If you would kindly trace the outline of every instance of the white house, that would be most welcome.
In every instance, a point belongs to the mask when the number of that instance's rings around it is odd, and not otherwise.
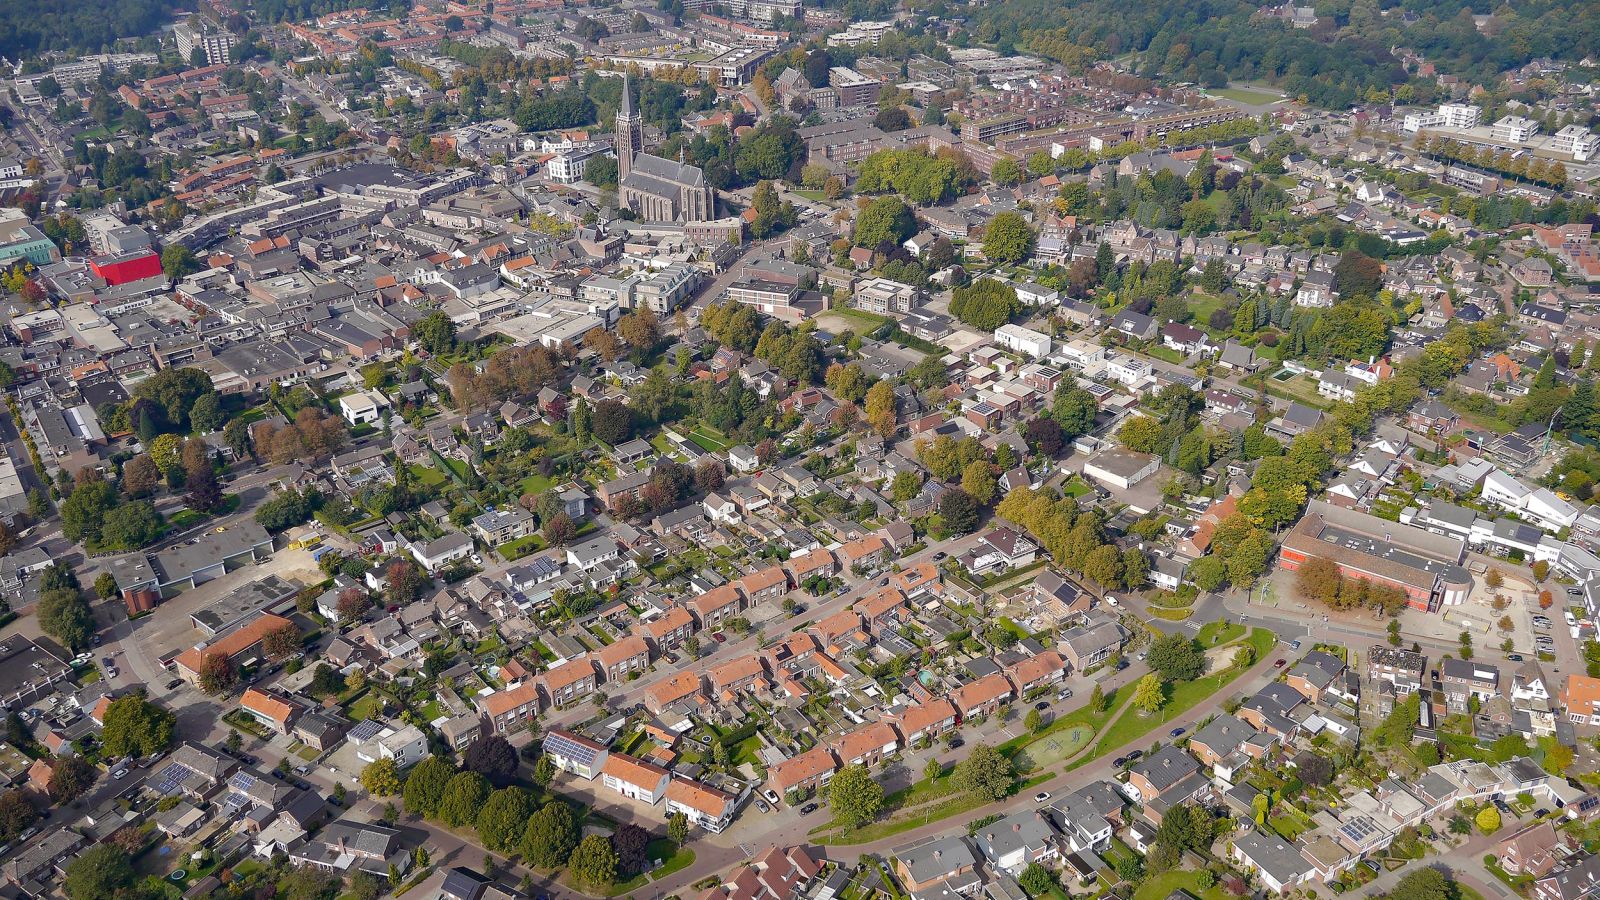
[[[727,450],[730,467],[740,474],[751,472],[760,467],[760,460],[754,450],[748,446],[741,444]]]
[[[673,777],[665,790],[666,810],[668,816],[679,813],[683,814],[690,825],[697,826],[710,833],[719,833],[730,824],[738,804],[737,797],[687,778]]]
[[[376,422],[381,416],[382,410],[387,406],[387,402],[379,394],[364,391],[342,396],[339,401],[342,416],[353,426]]]
[[[1052,348],[1052,341],[1048,335],[1014,324],[1005,324],[994,332],[995,341],[999,346],[1016,353],[1028,356],[1034,359],[1042,359],[1049,356]]]
[[[598,743],[573,733],[561,730],[551,730],[541,744],[544,754],[552,760],[558,770],[572,774],[587,780],[592,780],[600,774],[609,756],[607,748]]]
[[[1136,390],[1153,380],[1153,367],[1148,361],[1141,358],[1119,354],[1108,354],[1105,358],[1105,374],[1129,388]]]
[[[715,493],[711,493],[702,501],[702,505],[707,515],[712,521],[721,524],[734,525],[743,520],[738,507],[732,500]]]
[[[473,550],[473,540],[467,535],[460,532],[450,532],[439,538],[424,544],[408,543],[407,548],[420,565],[430,573],[434,573],[456,561],[470,556]]]
[[[653,805],[661,801],[666,791],[670,779],[666,770],[622,753],[611,753],[601,768],[602,781],[605,787],[629,798]]]
[[[1159,469],[1160,459],[1154,455],[1113,447],[1102,452],[1086,461],[1083,472],[1085,476],[1122,490],[1126,490],[1154,474]]]
[[[427,738],[420,729],[412,725],[405,725],[398,729],[387,725],[367,740],[356,741],[356,756],[364,762],[373,762],[383,759],[393,760],[398,768],[404,769],[424,758],[428,752]]]
[[[1481,493],[1482,499],[1510,509],[1521,509],[1526,497],[1531,493],[1531,489],[1506,473],[1497,469],[1488,473],[1483,482]]]
[[[1033,307],[1039,307],[1047,305],[1053,306],[1060,303],[1060,292],[1032,282],[1017,282],[1014,286],[1018,300],[1023,303]]]

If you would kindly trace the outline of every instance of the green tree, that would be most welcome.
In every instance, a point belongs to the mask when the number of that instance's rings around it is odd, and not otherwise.
[[[561,801],[552,800],[528,819],[526,828],[519,846],[526,862],[540,869],[554,869],[565,863],[580,840],[579,826],[571,808]],[[685,817],[684,824],[686,834],[687,822]]]
[[[957,534],[969,534],[976,530],[979,519],[979,507],[974,497],[961,488],[949,488],[940,496],[938,507],[940,517],[946,528]]]
[[[1052,871],[1037,863],[1029,863],[1018,879],[1018,883],[1030,897],[1039,897],[1047,894],[1060,883]]]
[[[830,781],[827,789],[830,808],[836,821],[848,828],[858,828],[874,820],[882,808],[884,795],[882,786],[873,780],[866,767],[861,765],[852,765],[844,768]]]
[[[1020,183],[1023,178],[1023,168],[1016,160],[1008,158],[1001,158],[994,163],[991,170],[990,177],[997,185],[1008,186]]]
[[[490,794],[491,788],[487,778],[476,772],[465,771],[454,774],[447,783],[437,805],[437,816],[445,824],[451,827],[459,827],[475,823]]]
[[[953,783],[962,790],[973,793],[992,801],[1003,799],[1010,794],[1014,783],[1014,770],[1009,760],[991,746],[979,743],[966,759],[957,764],[951,776]]]
[[[175,734],[175,714],[149,702],[142,693],[131,693],[111,701],[104,714],[101,739],[103,752],[113,757],[129,756],[142,757],[151,756],[172,746]]]
[[[363,787],[374,797],[384,797],[393,796],[401,792],[402,787],[396,763],[391,759],[380,759],[366,765],[362,770],[359,777]]]
[[[675,846],[681,848],[686,844],[689,833],[689,822],[687,816],[681,812],[676,812],[668,816],[668,836]]]
[[[990,463],[980,459],[969,463],[963,470],[961,486],[979,505],[986,506],[994,500],[998,485]]]
[[[108,842],[94,845],[75,856],[67,868],[63,888],[70,900],[112,900],[134,884],[135,872],[127,852],[113,843]]]
[[[915,233],[916,226],[914,214],[906,204],[894,197],[880,197],[867,204],[856,217],[853,240],[856,246],[874,248],[887,241],[895,245],[901,244]]]
[[[1154,713],[1160,710],[1166,703],[1166,697],[1164,688],[1158,676],[1152,673],[1144,676],[1136,683],[1133,703],[1147,713]]]
[[[491,850],[502,851],[511,851],[523,835],[527,823],[537,810],[537,805],[533,794],[525,788],[514,786],[495,791],[482,806],[476,820],[476,827],[480,841]]]
[[[1042,715],[1038,709],[1029,709],[1024,719],[1024,727],[1031,732],[1037,732],[1040,728],[1042,724]]]
[[[1007,211],[996,215],[990,222],[984,237],[983,247],[986,258],[1005,265],[1015,264],[1028,257],[1033,250],[1034,232],[1022,214],[1014,211]]]
[[[1170,634],[1155,638],[1147,652],[1147,660],[1150,668],[1169,681],[1176,682],[1191,681],[1199,677],[1203,669],[1205,656],[1193,639],[1183,634]]]
[[[438,808],[449,783],[456,773],[455,766],[442,757],[429,756],[413,767],[406,779],[402,795],[405,809],[408,813],[430,819],[438,814]]]
[[[617,854],[605,836],[591,834],[582,838],[568,861],[568,868],[580,885],[595,889],[601,889],[610,886],[616,878],[619,862]]]
[[[173,243],[164,248],[161,254],[162,269],[167,278],[171,280],[176,280],[199,269],[194,253],[189,248],[181,244]]]

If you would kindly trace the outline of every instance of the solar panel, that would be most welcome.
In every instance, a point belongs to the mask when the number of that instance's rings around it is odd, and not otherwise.
[[[563,735],[557,734],[548,734],[545,739],[543,745],[546,751],[585,763],[593,762],[595,751],[591,748],[578,743]]]
[[[247,792],[254,786],[256,779],[251,773],[242,770],[235,773],[229,780],[229,787],[236,791]]]
[[[187,779],[192,772],[187,767],[179,763],[171,763],[160,772],[157,777],[157,785],[155,790],[162,795],[169,795],[176,791],[183,781]]]
[[[358,743],[370,740],[378,736],[383,731],[384,727],[381,723],[374,720],[365,720],[353,726],[348,735],[349,739]]]

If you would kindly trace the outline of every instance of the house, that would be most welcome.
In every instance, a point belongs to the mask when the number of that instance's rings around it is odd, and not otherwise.
[[[1541,878],[1550,872],[1569,853],[1569,848],[1560,840],[1554,827],[1548,820],[1531,824],[1521,829],[1503,841],[1497,854],[1499,863],[1505,871],[1515,876],[1526,876]]]
[[[767,784],[768,799],[775,795],[787,799],[790,791],[809,791],[827,783],[838,769],[839,765],[830,748],[820,745],[798,755],[769,766]]]
[[[737,797],[694,780],[674,775],[668,784],[664,795],[667,815],[683,814],[691,826],[697,826],[710,833],[721,833],[731,822],[737,807]]]
[[[459,560],[464,559],[472,554],[474,545],[471,537],[461,532],[450,532],[436,539],[422,544],[416,543],[407,543],[406,548],[422,567],[431,574],[439,571]]]
[[[1049,649],[1006,666],[1005,673],[1018,692],[1025,694],[1033,690],[1054,684],[1062,680],[1065,676],[1068,663],[1065,657],[1055,649]]]
[[[629,679],[645,671],[649,665],[649,648],[644,638],[635,635],[619,639],[595,652],[594,660],[603,674],[605,682],[609,684]]]
[[[1342,692],[1342,684],[1346,666],[1343,660],[1326,651],[1311,651],[1289,671],[1286,680],[1288,684],[1314,703],[1323,702],[1324,694],[1330,692]]]
[[[1039,547],[1007,526],[992,529],[981,536],[977,544],[959,559],[960,564],[975,576],[1024,567],[1034,562]]]
[[[531,681],[490,694],[478,700],[479,710],[491,720],[494,730],[503,734],[526,728],[538,714],[540,707],[540,697],[537,684]]]
[[[833,748],[844,766],[859,765],[874,767],[899,750],[899,735],[891,725],[885,722],[877,722],[860,727],[840,737]]]
[[[1593,724],[1600,723],[1600,679],[1574,673],[1568,675],[1566,684],[1561,692],[1560,699],[1570,721],[1579,724]]]
[[[495,546],[533,534],[537,529],[537,522],[532,514],[520,506],[507,506],[475,516],[471,522],[473,530],[489,545]]]
[[[1497,667],[1488,663],[1474,660],[1446,659],[1441,662],[1439,673],[1447,706],[1451,712],[1466,713],[1469,709],[1469,700],[1473,698],[1482,701],[1499,696],[1499,672]]]
[[[251,717],[270,728],[279,735],[289,735],[293,721],[301,711],[299,705],[274,693],[270,693],[251,687],[246,690],[240,701],[240,708]]]
[[[707,673],[707,679],[714,694],[730,693],[735,694],[756,689],[757,685],[766,678],[767,674],[763,658],[752,655],[737,658],[711,668]]]
[[[351,730],[350,739],[356,746],[356,757],[365,762],[372,762],[382,759],[393,760],[397,767],[404,769],[421,760],[428,752],[427,736],[415,725],[405,724],[398,728],[384,724],[375,731],[370,728]],[[375,720],[367,720],[373,725],[379,725]]]
[[[990,715],[996,711],[1001,703],[1011,700],[1013,696],[1013,689],[1011,684],[1002,673],[996,672],[961,686],[951,693],[950,698],[962,720],[967,720],[980,716]]]
[[[959,719],[957,709],[948,699],[936,698],[906,709],[901,713],[895,723],[905,744],[909,746],[924,740],[930,741],[956,726]]]
[[[1231,858],[1245,868],[1258,874],[1264,885],[1273,891],[1280,893],[1306,882],[1313,868],[1296,849],[1271,830],[1247,826],[1233,837]]]
[[[1044,812],[1040,810],[1024,810],[1004,817],[979,829],[974,837],[979,851],[989,864],[1016,877],[1031,863],[1046,864],[1061,857],[1056,832]]]
[[[411,868],[412,854],[400,841],[400,831],[373,824],[339,820],[325,826],[313,836],[297,840],[288,847],[289,862],[296,866],[310,866],[329,872],[342,874],[360,871],[386,879],[392,869],[402,874]]]
[[[589,695],[597,689],[597,679],[591,658],[586,655],[568,661],[546,672],[540,679],[550,706],[564,707]]]
[[[1124,637],[1121,627],[1114,622],[1102,622],[1087,627],[1080,625],[1070,628],[1060,635],[1059,645],[1064,647],[1064,654],[1073,671],[1080,673],[1103,664],[1121,648]]]
[[[923,842],[908,848],[899,849],[894,853],[895,872],[908,892],[917,897],[941,895],[975,896],[984,883],[977,870],[977,857],[965,838],[959,835],[952,835]]]
[[[697,629],[697,624],[692,613],[686,607],[674,606],[657,618],[644,622],[635,627],[636,633],[645,638],[659,655],[681,646]]]
[[[1207,334],[1200,329],[1186,323],[1170,322],[1160,330],[1163,346],[1186,355],[1197,353],[1209,352],[1213,347]]]
[[[712,629],[720,627],[727,621],[735,617],[745,609],[744,597],[735,584],[725,584],[699,595],[690,601],[689,608],[702,629]]]
[[[1216,716],[1203,727],[1196,731],[1189,741],[1189,749],[1203,766],[1212,766],[1228,755],[1244,747],[1259,734],[1255,728],[1231,715],[1223,713]]]
[[[1120,448],[1112,448],[1103,451],[1085,462],[1083,474],[1112,487],[1127,490],[1158,472],[1160,459],[1153,455]]]
[[[670,779],[666,770],[623,753],[610,753],[599,770],[605,787],[631,799],[638,800],[653,806],[663,799]]]
[[[1193,757],[1176,746],[1168,745],[1139,761],[1129,770],[1125,791],[1134,802],[1146,804],[1170,790],[1191,776],[1199,772],[1200,767]]]
[[[692,698],[700,694],[702,687],[700,674],[691,672],[680,672],[652,684],[646,689],[644,702],[647,709],[653,713],[659,714],[672,704]]]

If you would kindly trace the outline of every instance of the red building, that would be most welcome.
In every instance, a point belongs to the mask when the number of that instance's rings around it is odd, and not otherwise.
[[[95,274],[113,286],[121,285],[162,274],[162,266],[160,256],[152,250],[144,249],[123,254],[91,258],[90,267]]]

